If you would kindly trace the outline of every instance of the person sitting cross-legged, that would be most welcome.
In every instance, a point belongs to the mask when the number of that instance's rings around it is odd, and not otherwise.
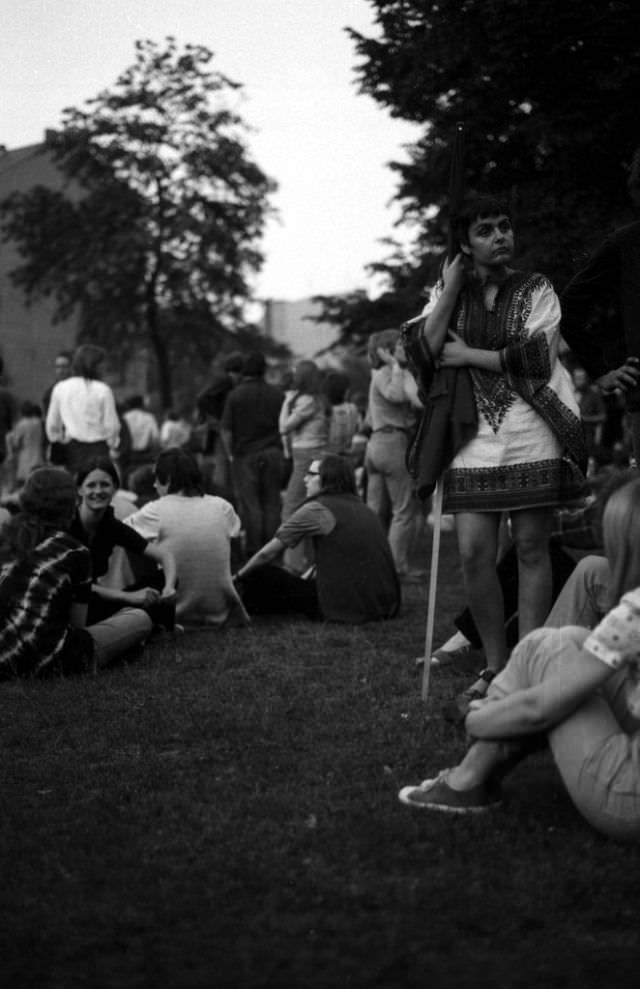
[[[127,517],[123,523],[144,538],[150,546],[164,546],[173,554],[179,576],[176,599],[176,617],[180,624],[222,626],[228,624],[246,624],[248,619],[232,581],[230,564],[232,540],[240,535],[241,522],[232,505],[221,497],[205,494],[203,477],[194,456],[183,449],[173,448],[160,453],[154,467],[154,480],[157,497]]]
[[[354,624],[395,617],[400,605],[399,582],[385,533],[375,513],[364,504],[357,495],[353,467],[347,459],[333,454],[311,461],[305,480],[307,499],[278,529],[273,537],[234,575],[245,605],[250,614],[299,612],[310,618]],[[311,537],[315,552],[315,577],[303,578],[273,563],[286,549],[297,545],[305,536]]]
[[[41,677],[89,672],[106,666],[144,644],[152,629],[152,620],[141,608],[127,607],[101,621],[89,624],[86,616],[91,592],[91,559],[89,550],[69,533],[76,508],[77,493],[73,479],[65,469],[52,467],[36,468],[28,477],[20,494],[19,510],[2,527],[0,534],[0,609],[3,619],[0,629],[0,681],[16,677]]]
[[[499,782],[505,771],[546,737],[559,772],[577,809],[594,828],[609,836],[621,839],[640,839],[640,529],[640,478],[621,486],[608,500],[603,519],[605,551],[610,570],[610,610],[593,630],[575,625],[534,630],[518,643],[503,671],[494,678],[484,699],[472,701],[464,726],[473,742],[460,763],[417,786],[404,787],[399,794],[400,801],[418,809],[454,813],[479,813],[501,803]]]

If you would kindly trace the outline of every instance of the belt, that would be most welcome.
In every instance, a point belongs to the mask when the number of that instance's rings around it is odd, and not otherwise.
[[[372,431],[373,433],[382,432],[387,433],[391,432],[396,431],[406,432],[407,428],[408,427],[390,425],[386,425],[373,430]]]

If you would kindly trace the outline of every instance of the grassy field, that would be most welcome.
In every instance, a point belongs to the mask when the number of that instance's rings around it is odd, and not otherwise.
[[[547,757],[538,755],[507,782],[507,804],[487,817],[468,820],[411,811],[397,802],[396,789],[450,763],[464,745],[456,731],[440,719],[440,704],[462,684],[450,674],[433,674],[431,704],[423,706],[413,660],[423,649],[426,586],[408,587],[401,619],[354,629],[269,620],[240,631],[185,633],[176,652],[160,642],[137,663],[93,679],[0,685],[2,811],[1,982],[8,987],[123,987],[301,987],[507,987],[624,986],[636,984],[638,961],[640,848],[615,844],[595,834],[575,813]],[[462,595],[453,536],[444,534],[436,640],[447,638]]]

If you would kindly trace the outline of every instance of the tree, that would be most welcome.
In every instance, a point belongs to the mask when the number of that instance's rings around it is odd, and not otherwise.
[[[640,84],[640,46],[634,0],[566,0],[560,6],[552,0],[370,0],[381,35],[375,39],[350,30],[359,60],[357,71],[360,89],[396,116],[425,126],[420,139],[410,148],[409,161],[391,163],[399,181],[397,196],[405,217],[418,230],[411,257],[383,262],[391,289],[399,294],[399,319],[416,313],[406,264],[434,274],[434,252],[444,248],[448,218],[447,185],[451,141],[458,121],[466,125],[466,188],[496,192],[509,197],[517,223],[519,264],[544,271],[561,286],[582,258],[613,224],[624,220],[630,210],[625,188],[626,170],[639,142],[636,93]]]
[[[241,86],[208,67],[214,54],[202,46],[187,45],[181,50],[170,36],[162,47],[149,40],[136,42],[136,60],[111,87],[86,103],[84,109],[66,108],[61,129],[48,136],[47,144],[66,180],[62,191],[38,187],[26,193],[11,195],[2,205],[3,235],[15,241],[24,261],[12,275],[30,299],[49,294],[56,299],[58,318],[79,311],[83,335],[122,352],[144,339],[149,342],[156,359],[163,403],[171,404],[171,364],[187,350],[212,355],[223,333],[242,323],[242,304],[249,297],[248,277],[263,263],[258,243],[269,213],[269,196],[276,187],[251,158],[245,142],[247,128],[230,104]]]

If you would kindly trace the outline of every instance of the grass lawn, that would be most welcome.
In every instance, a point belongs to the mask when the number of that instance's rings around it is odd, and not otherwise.
[[[401,619],[358,628],[266,621],[244,630],[186,632],[176,653],[160,642],[138,662],[93,679],[0,684],[0,736],[2,748],[2,865],[0,982],[8,987],[123,987],[252,987],[346,987],[616,987],[636,984],[640,955],[640,847],[614,844],[593,832],[574,812],[548,758],[542,754],[521,767],[508,782],[505,808],[473,820],[411,811],[397,801],[396,789],[448,764],[463,748],[460,736],[440,718],[440,703],[465,682],[441,671],[433,675],[430,705],[423,706],[412,659],[423,650],[426,586],[408,587]],[[453,537],[444,533],[435,641],[447,638],[462,592]]]

